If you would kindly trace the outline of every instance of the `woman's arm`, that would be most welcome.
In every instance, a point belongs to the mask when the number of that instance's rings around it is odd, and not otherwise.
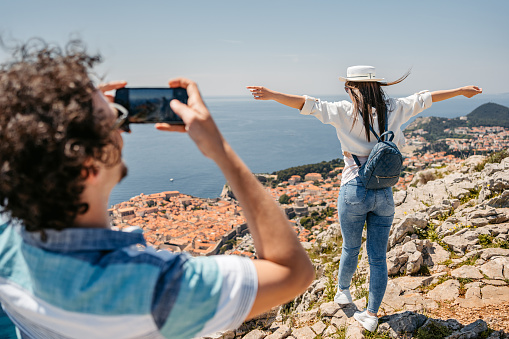
[[[250,90],[255,100],[273,100],[287,106],[301,110],[304,105],[305,101],[304,96],[286,94],[274,91],[264,87],[260,86],[246,86],[246,88]]]
[[[449,99],[457,96],[462,95],[468,98],[470,98],[478,94],[482,93],[482,88],[475,86],[467,86],[459,88],[449,90],[445,90],[435,91],[431,92],[432,102],[437,102]]]

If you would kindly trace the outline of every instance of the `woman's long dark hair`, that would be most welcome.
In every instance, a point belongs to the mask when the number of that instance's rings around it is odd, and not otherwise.
[[[387,98],[385,93],[382,88],[384,86],[389,86],[397,84],[406,79],[410,75],[410,70],[397,80],[388,83],[376,82],[361,82],[347,81],[345,84],[345,89],[348,89],[351,95],[353,102],[353,110],[361,114],[367,140],[370,141],[370,136],[371,134],[369,126],[374,124],[372,112],[373,107],[376,110],[379,130],[381,134],[385,132],[385,121],[388,111],[386,100]],[[355,116],[353,121],[352,128],[357,121],[357,117]]]

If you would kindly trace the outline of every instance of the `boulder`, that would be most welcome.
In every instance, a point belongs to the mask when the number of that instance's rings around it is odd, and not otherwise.
[[[276,331],[264,338],[267,339],[283,339],[287,337],[291,334],[292,330],[287,326],[285,325],[281,325]]]
[[[413,252],[408,258],[406,265],[406,273],[407,275],[416,273],[420,270],[421,266],[423,263],[423,256],[421,252]]]
[[[469,339],[480,338],[482,333],[488,331],[488,326],[485,321],[480,319],[466,326],[459,330],[454,332],[446,338],[451,339]]]
[[[481,279],[484,277],[483,276],[478,269],[472,266],[466,265],[464,265],[454,270],[450,273],[452,277],[456,278],[475,279]]]
[[[442,246],[435,242],[432,242],[430,247],[427,250],[427,256],[426,256],[424,264],[428,266],[434,266],[447,260],[450,258],[450,252],[446,251]]]
[[[399,206],[403,203],[404,203],[407,196],[407,192],[406,190],[402,190],[394,193],[393,197],[395,206]]]
[[[243,337],[243,339],[262,339],[266,337],[267,335],[268,334],[263,331],[258,329],[255,329]]]
[[[427,318],[424,315],[415,313],[410,311],[407,311],[402,313],[385,316],[379,319],[379,323],[388,323],[390,329],[400,336],[413,333],[424,324]]]
[[[392,283],[398,285],[403,292],[410,290],[414,290],[422,286],[426,286],[430,284],[433,279],[433,277],[429,276],[402,276],[404,277],[400,277],[393,279],[392,278]]]
[[[337,303],[333,302],[329,302],[321,305],[320,306],[320,313],[322,316],[331,317],[340,309],[340,307]]]
[[[459,290],[460,284],[457,280],[453,279],[449,279],[436,287],[434,289],[427,293],[428,297],[434,300],[443,301],[456,299],[459,295]]]
[[[352,339],[364,339],[365,337],[363,333],[364,332],[364,328],[358,323],[356,322],[348,326],[348,327],[345,334],[345,338]]]
[[[498,196],[494,197],[485,202],[486,205],[491,207],[498,208],[509,208],[509,190],[506,189],[506,190],[502,192],[503,193]]]
[[[316,335],[311,328],[311,327],[308,326],[292,330],[292,336],[296,338],[297,339],[313,339],[317,336]]]
[[[446,244],[455,252],[463,255],[465,251],[469,245],[472,246],[479,242],[478,236],[478,232],[473,231],[466,229],[464,229],[459,232],[453,235],[447,236],[441,240]]]
[[[428,222],[427,217],[425,213],[416,213],[407,215],[397,224],[392,226],[391,231],[390,236],[389,236],[388,249],[389,250],[397,243],[408,234],[414,233],[416,228],[420,228],[422,229],[426,227]]]
[[[503,269],[504,271],[504,262],[499,262],[501,261],[493,259],[480,266],[480,270],[490,279],[498,279],[503,280],[504,278]]]
[[[481,289],[482,299],[484,304],[486,305],[493,304],[491,305],[505,304],[509,303],[509,286],[498,286],[486,285]]]
[[[315,332],[316,335],[320,335],[324,332],[327,327],[322,321],[320,321],[316,323],[310,328]]]

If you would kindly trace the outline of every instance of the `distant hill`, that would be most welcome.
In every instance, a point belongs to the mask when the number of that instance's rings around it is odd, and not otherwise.
[[[509,108],[495,103],[487,103],[478,107],[471,112],[467,116],[468,120],[467,121],[473,125],[469,125],[473,127],[482,126],[501,126],[509,128]]]
[[[420,117],[413,121],[405,130],[405,132],[409,132],[420,129],[428,132],[429,133],[422,136],[428,141],[431,142],[444,138],[465,138],[465,135],[448,134],[444,132],[444,129],[449,129],[453,130],[458,127],[502,126],[509,129],[509,108],[505,106],[494,103],[487,103],[478,107],[466,116],[467,120],[460,118],[455,118],[451,119],[438,117]]]

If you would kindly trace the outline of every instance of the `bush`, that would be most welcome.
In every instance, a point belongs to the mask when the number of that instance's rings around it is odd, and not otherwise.
[[[419,182],[424,185],[425,184],[430,181],[437,179],[436,174],[430,171],[422,171],[424,172],[419,172]]]
[[[430,321],[426,327],[422,327],[418,329],[416,338],[421,339],[441,339],[446,337],[452,334],[452,330],[451,330],[447,327],[443,325],[441,325],[434,321]]]
[[[501,163],[501,161],[507,157],[509,157],[509,151],[505,150],[501,150],[503,151],[493,153],[489,156],[482,162],[478,164],[474,167],[474,170],[479,172],[482,171],[487,163]]]
[[[280,204],[289,204],[290,202],[290,198],[287,194],[283,194],[279,199],[280,200],[278,200]]]

